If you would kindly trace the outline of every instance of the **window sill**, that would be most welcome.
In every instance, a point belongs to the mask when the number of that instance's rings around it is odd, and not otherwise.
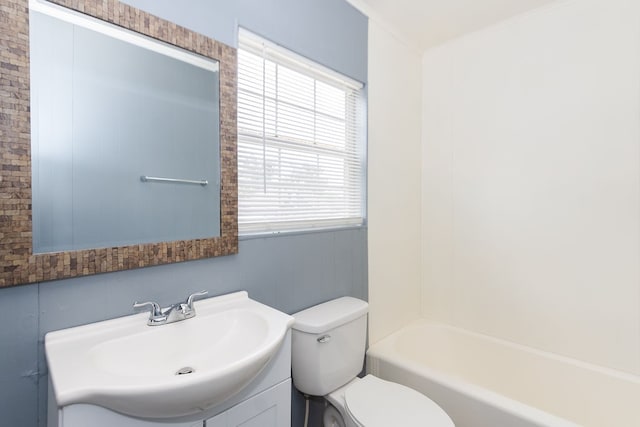
[[[335,226],[319,228],[314,228],[299,230],[273,231],[269,231],[246,234],[241,234],[237,237],[240,241],[256,239],[272,238],[292,236],[308,234],[312,234],[330,232],[367,229],[367,224],[365,223],[359,225],[355,225]]]

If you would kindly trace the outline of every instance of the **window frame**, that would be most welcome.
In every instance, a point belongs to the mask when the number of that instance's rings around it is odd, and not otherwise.
[[[239,27],[238,38],[238,203],[238,232],[240,238],[246,238],[285,234],[296,234],[340,229],[361,228],[367,226],[367,110],[365,85],[271,42],[244,29]],[[342,181],[345,191],[360,190],[356,197],[346,198],[352,202],[357,202],[358,216],[346,215],[338,218],[322,217],[309,220],[277,221],[270,217],[267,221],[241,222],[242,209],[241,170],[241,144],[250,145],[246,140],[251,138],[256,139],[262,138],[262,144],[266,147],[268,138],[264,124],[261,136],[252,135],[248,132],[243,132],[241,124],[241,94],[244,89],[240,74],[243,66],[240,62],[243,51],[262,58],[264,67],[267,61],[275,62],[276,67],[284,67],[314,80],[314,91],[318,81],[344,91],[346,103],[347,97],[353,96],[353,110],[344,109],[345,130],[351,126],[353,134],[350,139],[347,130],[344,137],[345,145],[350,141],[353,145],[350,150],[344,148],[345,163],[348,155],[353,155],[357,169],[351,179],[351,185],[346,185],[350,180],[345,171]],[[283,143],[293,145],[300,142],[281,138],[276,135],[273,139]],[[267,114],[264,104],[266,97],[263,91],[262,121]],[[313,145],[318,143],[315,135],[312,143],[308,141],[301,144]],[[319,111],[315,106],[312,112],[315,121]],[[262,84],[267,84],[263,75]],[[264,165],[260,170],[265,171]],[[274,144],[271,140],[268,145]]]

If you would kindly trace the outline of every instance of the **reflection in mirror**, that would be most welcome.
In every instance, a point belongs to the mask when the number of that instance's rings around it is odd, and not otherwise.
[[[219,65],[217,61],[196,55],[94,19],[42,6],[37,11],[32,8],[30,14],[33,216],[33,253],[41,253],[215,237],[220,235],[220,120]]]

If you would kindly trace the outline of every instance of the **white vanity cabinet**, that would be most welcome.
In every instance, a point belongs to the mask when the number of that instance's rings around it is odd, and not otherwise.
[[[193,417],[172,422],[143,419],[127,416],[96,405],[88,404],[75,404],[63,407],[57,407],[54,394],[50,386],[49,395],[49,413],[47,427],[206,427],[291,427],[291,332],[288,331],[281,347],[264,369],[245,389],[221,405],[207,410],[195,419]]]
[[[291,380],[288,379],[248,399],[209,419],[196,421],[169,423],[162,423],[138,419],[125,416],[94,405],[74,405],[64,408],[60,412],[60,426],[65,427],[169,427],[274,427],[290,427],[291,409]]]

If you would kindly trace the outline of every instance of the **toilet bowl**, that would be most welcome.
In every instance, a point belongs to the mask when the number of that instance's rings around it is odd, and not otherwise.
[[[383,380],[372,375],[368,375],[361,379],[357,378],[346,385],[324,397],[331,404],[325,411],[325,427],[385,427],[392,426],[413,427],[454,427],[454,424],[445,411],[429,398],[411,388],[395,383]],[[330,419],[326,418],[327,411],[332,415]],[[338,419],[333,411],[337,413],[342,419]]]
[[[304,394],[324,397],[328,403],[323,418],[325,427],[454,427],[454,423],[438,405],[426,396],[408,387],[369,375],[358,379],[363,366],[366,341],[366,324],[368,305],[365,301],[349,297],[343,297],[307,309],[293,315],[295,321],[292,330],[292,376],[295,387]]]

